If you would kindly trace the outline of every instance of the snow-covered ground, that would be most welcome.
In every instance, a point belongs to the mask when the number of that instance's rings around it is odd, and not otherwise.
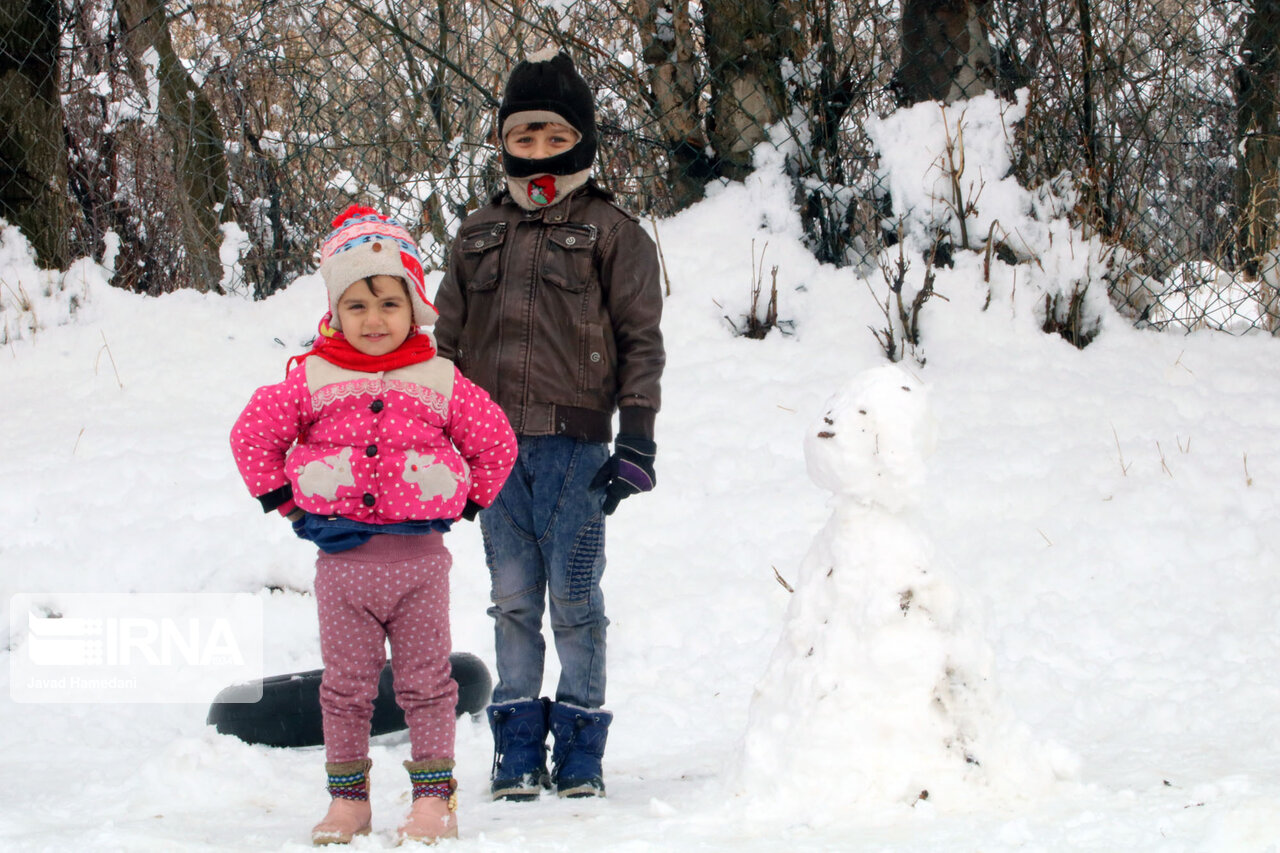
[[[1140,332],[1093,301],[1100,334],[1082,351],[1039,329],[1045,293],[1078,276],[1098,255],[1000,177],[1000,146],[969,155],[969,175],[992,169],[981,199],[1041,260],[984,274],[981,254],[961,253],[923,310],[922,355],[902,365],[927,403],[879,412],[886,453],[900,432],[932,420],[931,441],[908,445],[919,456],[882,486],[859,460],[875,440],[814,451],[818,432],[849,428],[884,356],[871,330],[882,326],[883,281],[817,264],[802,246],[787,183],[773,165],[657,227],[671,284],[664,322],[669,355],[659,427],[658,490],[626,501],[609,523],[610,707],[616,715],[607,753],[608,800],[493,804],[485,798],[492,746],[484,721],[459,721],[460,839],[446,848],[481,851],[1277,851],[1280,847],[1280,558],[1271,533],[1280,495],[1280,344],[1269,337]],[[54,312],[0,350],[0,594],[110,592],[252,592],[264,603],[267,674],[319,667],[309,548],[247,496],[229,455],[227,431],[254,388],[277,379],[311,334],[325,297],[314,276],[261,303],[182,292],[154,300],[123,293],[81,264],[78,312]],[[206,705],[15,703],[0,664],[0,847],[9,850],[301,850],[326,803],[321,750],[252,747],[205,727]],[[486,575],[477,528],[461,524],[451,535],[454,647],[493,662]],[[375,833],[354,848],[385,849],[407,803],[405,736],[393,733],[373,744]],[[729,323],[746,312],[754,268],[778,266],[779,312],[792,331],[756,341],[733,336]],[[921,144],[924,113],[879,130],[882,146]],[[928,153],[899,161],[895,203],[919,197],[903,170],[937,171]],[[0,278],[34,280],[19,253],[6,252]],[[866,602],[907,602],[900,625]],[[971,106],[969,141],[994,114]],[[921,692],[932,670],[949,690]],[[835,568],[829,597],[811,591]]]

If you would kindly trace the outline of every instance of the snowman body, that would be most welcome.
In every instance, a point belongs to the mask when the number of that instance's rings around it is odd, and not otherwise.
[[[894,364],[863,372],[834,397],[806,435],[805,454],[810,478],[833,494],[831,518],[815,537],[797,575],[782,634],[753,696],[739,777],[741,790],[768,796],[793,812],[835,816],[852,807],[899,803],[910,807],[966,798],[965,789],[989,785],[987,760],[993,740],[1012,735],[1006,715],[997,712],[991,682],[991,656],[976,625],[940,566],[919,514],[928,457],[934,446],[934,427],[922,385]]]

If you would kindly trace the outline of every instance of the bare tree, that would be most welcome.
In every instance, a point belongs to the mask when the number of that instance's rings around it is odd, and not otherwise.
[[[1259,275],[1261,259],[1277,245],[1277,215],[1280,211],[1280,180],[1280,124],[1277,111],[1277,98],[1280,92],[1280,0],[1253,0],[1241,48],[1241,62],[1236,71],[1237,121],[1236,129],[1237,145],[1236,198],[1239,212],[1238,245],[1244,270],[1252,279]]]
[[[706,152],[707,143],[699,100],[702,85],[697,73],[694,36],[688,0],[634,0],[633,6],[651,93],[651,109],[661,142],[668,152],[667,176],[676,208],[682,208],[702,199],[706,179],[712,175]]]
[[[889,4],[876,0],[813,0],[804,7],[803,26],[804,41],[793,49],[795,67],[787,80],[789,100],[788,129],[793,138],[807,143],[788,147],[788,166],[809,247],[821,261],[838,264],[863,262],[874,253],[880,238],[881,200],[875,197],[873,172],[874,146],[865,133],[865,118],[893,109],[887,92],[892,64],[886,59],[898,50],[898,29],[887,13]]]
[[[1026,114],[1012,129],[1015,174],[1026,186],[1073,201],[1069,213],[1119,250],[1111,286],[1139,317],[1190,260],[1214,260],[1223,270],[1244,266],[1277,242],[1275,30],[1279,0],[1226,3],[1161,0],[693,0],[437,0],[411,5],[368,0],[196,0],[182,8],[152,0],[12,0],[0,16],[11,42],[19,17],[41,8],[63,13],[60,77],[71,223],[44,233],[70,233],[74,255],[114,231],[121,239],[115,283],[148,293],[213,282],[217,217],[236,221],[250,238],[239,265],[256,296],[267,295],[313,264],[310,249],[337,209],[354,199],[382,207],[415,228],[429,263],[439,263],[459,217],[502,185],[492,115],[503,82],[517,59],[550,44],[568,50],[596,94],[602,143],[595,173],[631,210],[665,216],[699,199],[708,180],[745,177],[758,146],[780,140],[810,249],[824,261],[865,266],[892,240],[891,206],[865,126],[900,103],[955,100],[987,90],[998,70],[1002,96],[1018,91]],[[33,120],[43,99],[27,87],[2,116]],[[30,53],[5,44],[7,75]],[[223,201],[217,163],[221,138],[229,191]],[[16,133],[17,118],[0,122],[0,136]],[[203,272],[191,273],[192,258],[204,258]],[[20,157],[6,153],[6,176]],[[1151,291],[1145,302],[1125,294]]]
[[[69,260],[68,227],[67,161],[61,102],[58,51],[61,17],[60,0],[11,0],[0,8],[0,215],[22,230],[44,265],[63,269]]]
[[[219,252],[221,241],[219,219],[228,199],[228,176],[221,123],[212,105],[192,79],[175,50],[169,33],[168,19],[162,0],[117,0],[117,11],[121,20],[130,73],[138,87],[146,92],[153,74],[156,84],[158,118],[172,146],[170,153],[175,181],[172,198],[175,208],[171,211],[182,251],[185,284],[199,291],[219,290],[222,272]]]
[[[767,138],[767,128],[786,114],[787,99],[782,70],[784,61],[791,59],[796,37],[794,10],[787,0],[706,0],[703,5],[711,96],[709,130],[710,143],[719,161],[717,170],[726,177],[740,180],[750,172],[752,148]]]
[[[1079,118],[1084,160],[1084,174],[1081,181],[1082,197],[1078,207],[1079,217],[1087,227],[1106,237],[1111,236],[1111,212],[1104,207],[1101,197],[1103,181],[1095,90],[1096,82],[1094,69],[1097,47],[1093,34],[1093,18],[1089,0],[1076,0],[1080,37],[1080,83],[1081,95]]]
[[[981,16],[991,0],[903,0],[901,20],[902,55],[895,82],[902,104],[913,104],[929,100],[937,100],[946,103],[979,95],[991,88],[995,82],[992,52]]]

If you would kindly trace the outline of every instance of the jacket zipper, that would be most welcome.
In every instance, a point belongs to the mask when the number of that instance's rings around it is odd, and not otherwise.
[[[527,336],[522,378],[523,382],[522,407],[521,413],[522,429],[527,427],[530,408],[531,373],[535,310],[540,281],[536,272],[541,268],[541,257],[545,249],[547,231],[541,219],[536,222],[529,221],[525,224],[536,228],[533,255],[526,287],[528,295],[528,305],[525,326],[525,332]]]

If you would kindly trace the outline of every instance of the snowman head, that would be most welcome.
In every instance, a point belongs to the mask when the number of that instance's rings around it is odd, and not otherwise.
[[[935,425],[928,408],[924,387],[909,373],[894,363],[863,371],[832,397],[805,437],[805,454],[808,473],[817,485],[845,498],[895,511],[919,502],[926,469],[925,461],[935,445]]]

